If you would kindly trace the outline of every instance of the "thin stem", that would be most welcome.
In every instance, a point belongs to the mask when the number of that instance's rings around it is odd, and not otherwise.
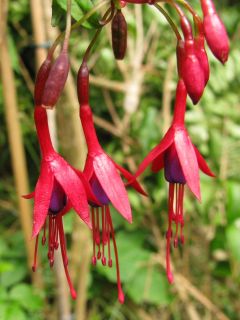
[[[197,32],[201,34],[203,32],[202,21],[202,20],[195,11],[189,3],[185,0],[175,0],[184,6],[192,15],[194,20],[194,22],[197,27]]]
[[[82,61],[87,63],[88,57],[89,59],[89,55],[93,47],[96,42],[96,41],[102,30],[103,26],[105,26],[111,19],[113,15],[114,12],[114,8],[111,4],[111,6],[106,12],[101,20],[101,25],[96,32],[92,40],[87,48]]]
[[[67,6],[66,23],[65,36],[64,40],[63,51],[67,51],[69,43],[69,40],[71,32],[71,5],[72,1],[71,0],[67,0]]]
[[[171,18],[168,14],[160,5],[155,3],[154,5],[164,16],[168,22],[175,34],[178,40],[181,40],[181,36],[179,32],[177,27]]]
[[[102,0],[97,4],[81,18],[81,19],[71,26],[71,28],[70,32],[74,31],[76,29],[80,26],[92,16],[96,11],[109,2],[109,0]],[[53,53],[60,42],[64,39],[65,35],[65,32],[62,32],[57,38],[54,42],[52,46],[49,51],[49,54],[47,55],[52,56],[53,54]]]

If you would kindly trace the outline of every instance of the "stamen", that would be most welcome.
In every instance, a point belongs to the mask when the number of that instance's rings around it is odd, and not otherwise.
[[[106,234],[107,238],[108,254],[108,265],[111,269],[112,265],[111,251],[110,242],[110,226],[108,222],[107,215],[107,208],[106,211]]]
[[[93,251],[92,264],[95,265],[96,265],[97,260],[96,257],[96,244],[95,240],[96,234],[95,217],[95,211],[94,207],[91,207],[92,224],[92,229]]]
[[[105,252],[104,252],[106,240],[105,237],[105,209],[103,205],[102,210],[102,265],[104,266],[106,265],[106,261]]]
[[[36,236],[35,244],[34,257],[34,261],[32,267],[32,271],[35,272],[37,267],[37,257],[38,245],[38,241],[39,235]]]
[[[75,290],[72,284],[66,262],[67,261],[66,246],[64,234],[62,221],[62,217],[61,216],[57,218],[58,227],[60,243],[62,257],[65,273],[68,283],[71,295],[73,299],[76,299],[77,295]]]
[[[60,215],[61,216],[57,217],[58,228],[60,243],[62,256],[64,265],[67,266],[68,264],[68,260],[66,248],[66,244],[64,232],[62,220],[62,216]]]
[[[100,229],[99,224],[100,226],[99,219],[99,208],[96,208],[96,213],[97,223],[96,234],[96,238],[95,240],[98,247],[97,259],[99,260],[101,257],[100,239]]]
[[[171,227],[174,211],[173,213],[174,207],[174,183],[170,183],[169,186],[169,192],[168,211],[168,229],[166,235],[167,242],[166,247],[166,271],[168,280],[170,284],[172,284],[174,280],[174,279],[173,275],[171,271],[170,256],[170,249],[172,233],[172,229]]]
[[[42,244],[44,246],[46,242],[46,230],[47,224],[47,220],[46,218],[43,229]]]
[[[115,258],[116,262],[117,282],[118,290],[118,299],[121,304],[125,303],[124,302],[124,294],[121,286],[120,271],[118,258],[118,254],[117,247],[115,239],[114,231],[113,227],[110,213],[109,206],[106,207],[106,212],[109,225],[111,233],[113,243],[114,247]]]
[[[180,223],[181,227],[180,232],[180,240],[183,245],[185,240],[184,238],[183,231],[184,225],[183,208],[184,191],[184,186],[182,183],[181,187],[180,202]]]
[[[180,200],[179,202],[180,198],[180,184],[176,184],[175,187],[176,188],[175,193],[176,197],[175,198],[175,219],[176,229],[174,239],[174,247],[177,248],[178,246],[178,232],[179,218]]]

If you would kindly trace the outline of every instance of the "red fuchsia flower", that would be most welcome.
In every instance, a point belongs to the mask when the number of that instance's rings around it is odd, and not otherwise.
[[[44,245],[46,241],[46,237],[47,219],[48,221],[48,257],[51,268],[54,263],[54,251],[58,249],[59,243],[60,245],[63,263],[71,294],[74,299],[76,298],[76,293],[73,287],[68,271],[68,262],[66,245],[62,220],[63,215],[72,207],[73,207],[82,220],[89,226],[91,226],[88,205],[88,200],[94,203],[97,201],[91,191],[89,184],[82,173],[77,174],[71,166],[58,154],[54,151],[51,141],[49,133],[46,110],[40,106],[36,106],[34,113],[36,128],[42,156],[40,174],[34,192],[24,197],[27,198],[34,198],[34,212],[32,238],[36,237],[35,252],[34,256],[33,271],[36,271],[37,261],[38,239],[41,228],[43,231],[42,244]]]
[[[207,42],[209,47],[216,58],[224,64],[228,60],[229,50],[230,50],[229,45],[229,41],[225,26],[220,18],[217,13],[214,4],[212,0],[201,0],[201,4],[204,17],[204,30]]]
[[[196,147],[192,143],[184,124],[184,118],[186,107],[186,101],[187,93],[184,81],[180,79],[177,87],[173,121],[171,126],[160,143],[153,149],[150,152],[142,162],[139,167],[135,175],[135,177],[139,176],[146,168],[150,164],[152,164],[152,171],[155,173],[164,168],[165,179],[169,182],[168,218],[168,229],[166,235],[167,242],[166,253],[166,272],[169,283],[173,283],[173,276],[170,265],[170,250],[171,242],[173,239],[174,247],[177,247],[179,234],[180,232],[180,243],[184,243],[183,229],[184,225],[183,207],[184,189],[185,184],[187,184],[189,188],[198,200],[201,201],[199,174],[199,169],[207,175],[214,177],[208,166]],[[172,226],[174,223],[176,227],[174,235],[173,233]]]
[[[111,203],[115,208],[128,222],[132,223],[132,216],[131,209],[126,189],[121,177],[120,173],[129,181],[134,179],[133,175],[112,160],[103,150],[99,143],[93,123],[92,111],[89,105],[88,91],[89,85],[89,73],[87,65],[84,61],[78,73],[78,94],[80,105],[80,117],[88,149],[88,153],[84,170],[83,172],[89,181],[95,196],[102,205],[101,207],[96,206],[90,202],[92,208],[91,212],[92,222],[93,248],[92,264],[96,265],[98,259],[101,259],[103,265],[107,265],[112,268],[111,247],[111,241],[112,239],[116,263],[118,294],[119,303],[124,303],[124,294],[121,285],[120,273],[117,248],[112,221],[109,205]],[[131,184],[140,194],[146,194],[136,180]],[[105,248],[107,251],[107,260],[106,257]]]

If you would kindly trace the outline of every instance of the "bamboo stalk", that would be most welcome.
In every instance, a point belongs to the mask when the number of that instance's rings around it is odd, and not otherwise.
[[[28,178],[26,167],[26,161],[23,144],[18,112],[17,99],[15,84],[7,40],[7,24],[8,2],[7,0],[1,0],[1,19],[2,28],[1,26],[0,57],[1,75],[3,90],[3,98],[9,143],[9,144],[16,191],[19,208],[19,217],[23,232],[27,256],[28,267],[31,271],[34,250],[34,242],[31,241],[32,209],[29,202],[22,198],[22,195],[29,193]],[[41,286],[41,278],[39,273],[34,274],[31,272],[31,275],[36,285]]]

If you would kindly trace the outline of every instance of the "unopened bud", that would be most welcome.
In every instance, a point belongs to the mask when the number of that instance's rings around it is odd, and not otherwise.
[[[55,105],[59,98],[63,90],[68,74],[70,66],[68,54],[65,50],[61,52],[59,56],[54,63],[51,69],[45,85],[42,97],[42,104],[47,108],[51,108]]]
[[[112,26],[112,46],[115,58],[118,60],[120,60],[124,59],[125,54],[127,46],[127,24],[123,14],[122,14],[121,10],[117,10],[117,12],[113,18],[111,28]]]

